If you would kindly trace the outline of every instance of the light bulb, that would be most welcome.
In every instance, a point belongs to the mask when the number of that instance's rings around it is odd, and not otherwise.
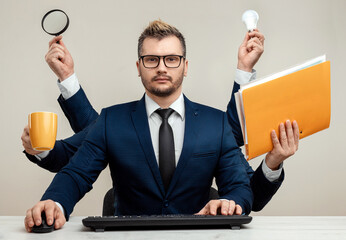
[[[257,29],[257,22],[259,18],[259,16],[257,12],[253,10],[248,10],[244,12],[242,16],[242,20],[245,24],[249,32],[253,31],[256,27]]]

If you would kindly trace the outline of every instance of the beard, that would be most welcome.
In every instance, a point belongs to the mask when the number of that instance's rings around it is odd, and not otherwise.
[[[152,78],[149,82],[146,80],[142,78],[142,82],[146,90],[150,93],[158,97],[167,97],[173,94],[181,85],[184,77],[184,73],[182,71],[182,73],[174,82],[171,76],[163,75],[158,75]],[[160,87],[155,87],[149,83],[154,82],[155,82],[158,77],[164,77],[168,79],[168,81],[172,83],[169,87],[162,88]]]

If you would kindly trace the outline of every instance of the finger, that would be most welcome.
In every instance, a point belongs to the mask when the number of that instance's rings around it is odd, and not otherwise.
[[[24,126],[23,132],[21,137],[22,141],[24,137],[24,140],[28,135],[29,137],[29,129],[27,125],[25,128]]]
[[[274,148],[280,149],[281,147],[281,145],[274,129],[273,131],[272,129],[271,133],[271,137],[273,145],[273,149]]]
[[[27,142],[22,142],[22,144],[26,151],[27,150],[32,150],[32,148],[31,144],[30,144]]]
[[[55,49],[51,51],[47,53],[47,54],[45,58],[45,59],[47,63],[51,63],[56,62],[61,63],[61,60],[64,59],[65,55],[65,53],[59,49]]]
[[[32,226],[31,228],[28,224],[28,221],[26,217],[25,216],[24,222],[25,228],[27,232],[31,232]]]
[[[54,227],[55,229],[59,229],[66,223],[66,219],[59,207],[57,207],[57,210],[55,212],[55,222]]]
[[[209,214],[212,215],[217,215],[217,209],[220,208],[221,204],[221,201],[217,200],[211,200],[209,203]]]
[[[23,145],[24,143],[27,139],[27,134],[24,132],[23,131],[21,138]]]
[[[29,135],[29,126],[27,124],[24,128],[24,132],[28,135]]]
[[[291,122],[289,121],[291,120],[287,120],[285,124],[286,131],[288,142],[288,147],[293,148],[295,148],[294,137],[292,126]]]
[[[59,44],[56,43],[52,44],[48,51],[48,53],[51,52],[59,50],[63,53],[67,52],[66,51],[66,49],[62,46]]]
[[[261,41],[256,37],[252,38],[249,40],[249,43],[254,42],[260,46],[262,45]]]
[[[260,32],[258,28],[254,29],[253,31],[249,32],[250,37],[257,37],[265,39],[264,38],[264,34],[261,32]]]
[[[293,121],[293,125],[294,139],[295,144],[296,148],[296,150],[298,150],[299,142],[299,127],[297,122],[295,121]]]
[[[235,207],[235,215],[241,215],[242,213],[242,207],[241,206],[237,204]]]
[[[229,201],[227,200],[220,200],[221,202],[221,214],[224,215],[228,215],[229,209]]]
[[[49,43],[49,47],[51,47],[51,45],[61,40],[62,39],[62,35],[61,35],[54,37]]]
[[[54,220],[55,210],[55,206],[53,206],[50,204],[46,204],[44,208],[44,211],[46,216],[46,220],[48,225],[52,225]],[[55,203],[52,204],[56,205]]]
[[[30,144],[31,146],[31,143],[29,135],[26,134],[26,133],[22,133],[24,134],[21,136],[22,143],[27,145]]]
[[[231,215],[233,215],[235,208],[235,203],[232,199],[229,203],[229,210],[228,214]]]
[[[279,130],[280,128],[280,142],[281,146],[283,149],[287,149],[288,145],[286,132],[285,127],[283,123],[280,123]]]
[[[42,221],[41,216],[41,214],[44,208],[44,204],[41,203],[43,202],[39,202],[39,203],[35,205],[32,209],[32,215],[35,225],[38,226],[40,225]]]
[[[250,52],[253,50],[256,50],[258,52],[263,52],[264,49],[262,45],[260,45],[255,42],[249,42],[246,47],[247,51]]]
[[[28,209],[26,213],[26,216],[24,222],[25,220],[25,228],[28,230],[26,231],[31,231],[31,228],[35,225],[34,222],[32,215],[32,209]]]
[[[195,214],[198,215],[207,215],[208,214],[207,207],[208,209],[208,204],[197,213]]]
[[[66,46],[62,40],[60,40],[59,43],[64,49],[65,52],[69,52],[68,51],[66,47]]]
[[[51,57],[57,55],[55,54],[65,55],[65,53],[64,49],[62,49],[58,47],[54,48],[53,48],[48,51],[46,55],[46,57]]]
[[[26,218],[25,217],[24,222],[25,228],[27,232],[31,232],[31,227],[28,226],[28,223]]]
[[[249,36],[252,38],[258,38],[261,42],[263,46],[265,38],[264,35],[257,29],[255,29],[255,30],[249,33]]]

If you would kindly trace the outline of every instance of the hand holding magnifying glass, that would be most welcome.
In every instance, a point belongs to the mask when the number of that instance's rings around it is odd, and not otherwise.
[[[62,41],[62,36],[58,36],[65,32],[69,25],[69,19],[66,13],[59,9],[55,9],[46,13],[42,19],[41,26],[45,32],[56,37],[51,40],[49,44],[49,49],[45,57],[46,61],[55,74],[56,74],[60,81],[64,80],[74,73],[74,65],[73,60],[69,52],[66,47]]]

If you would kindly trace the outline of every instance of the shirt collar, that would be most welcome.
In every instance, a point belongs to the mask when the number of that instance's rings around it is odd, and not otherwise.
[[[185,117],[185,111],[184,98],[182,92],[181,94],[176,101],[175,101],[168,107],[171,108],[180,116],[183,121]],[[160,106],[152,99],[146,94],[145,95],[145,102],[146,110],[148,118],[158,109],[160,109]]]

